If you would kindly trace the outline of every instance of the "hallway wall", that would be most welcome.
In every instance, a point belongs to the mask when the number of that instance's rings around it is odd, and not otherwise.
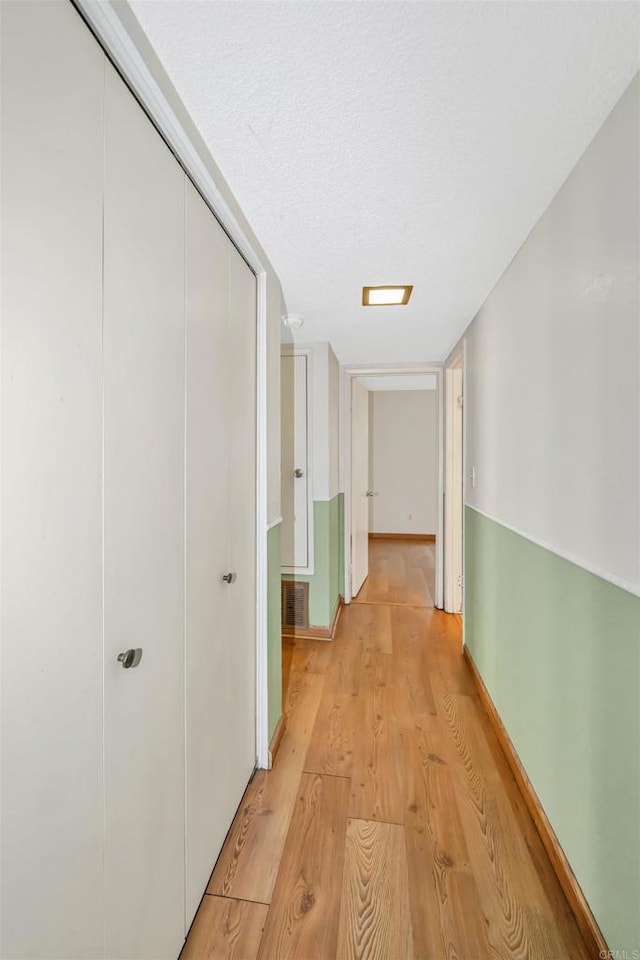
[[[376,533],[435,534],[437,530],[438,462],[438,395],[436,390],[406,390],[402,391],[371,391],[369,395],[370,472],[369,485],[377,494],[370,500],[370,531]]]
[[[640,418],[638,226],[638,133],[639,85],[637,76],[488,298],[466,334],[467,475],[465,521],[465,640],[611,950],[631,951],[640,945],[640,688]]]

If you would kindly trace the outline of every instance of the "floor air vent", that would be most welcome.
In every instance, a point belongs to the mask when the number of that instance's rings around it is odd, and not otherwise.
[[[308,627],[308,596],[309,584],[305,582],[287,581],[283,580],[281,586],[281,599],[282,621],[283,628],[290,629]]]

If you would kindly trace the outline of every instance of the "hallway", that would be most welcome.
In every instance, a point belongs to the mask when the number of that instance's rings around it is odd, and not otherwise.
[[[373,541],[366,597],[344,609],[335,642],[297,641],[284,644],[287,729],[272,772],[258,771],[246,793],[183,951],[182,960],[218,957],[306,960],[364,957],[372,960],[522,958],[553,960],[586,960],[587,953],[533,824],[475,694],[472,678],[461,654],[458,620],[427,606],[425,590],[433,557],[433,545]],[[396,571],[403,565],[411,583],[395,581]]]

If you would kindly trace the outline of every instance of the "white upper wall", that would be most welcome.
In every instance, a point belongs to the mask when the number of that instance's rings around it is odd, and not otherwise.
[[[370,501],[370,531],[380,533],[402,533],[433,534],[437,532],[438,452],[438,393],[433,390],[370,393],[369,424],[370,446],[370,487],[377,493]]]
[[[310,369],[312,381],[312,413],[313,435],[312,439],[313,475],[313,500],[330,500],[330,429],[328,393],[329,373],[329,343],[316,343],[311,346],[311,358]]]
[[[489,297],[467,333],[466,409],[467,417],[467,502],[498,520],[549,546],[584,566],[636,591],[640,589],[640,458],[639,168],[639,80],[637,76]],[[476,485],[472,490],[468,474],[475,465]]]
[[[437,374],[390,375],[386,374],[374,376],[364,376],[359,378],[360,382],[370,391],[394,391],[417,390],[437,390]]]
[[[330,341],[343,364],[442,360],[475,313],[631,79],[640,61],[637,3],[620,2],[402,2],[287,2],[200,2],[131,0],[132,7],[280,275],[289,311],[301,314],[307,321],[295,340]],[[367,308],[361,305],[362,284],[415,284],[408,306]]]
[[[330,344],[328,350],[328,387],[329,451],[329,498],[331,499],[340,492],[340,369],[338,361]]]

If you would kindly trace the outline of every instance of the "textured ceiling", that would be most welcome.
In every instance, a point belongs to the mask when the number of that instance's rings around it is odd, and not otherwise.
[[[622,2],[363,2],[130,0],[133,9],[280,277],[288,311],[302,314],[306,323],[295,339],[330,340],[341,362],[438,361],[447,355],[628,84],[639,63],[638,4]],[[362,285],[414,283],[412,300],[407,307],[362,308]]]

